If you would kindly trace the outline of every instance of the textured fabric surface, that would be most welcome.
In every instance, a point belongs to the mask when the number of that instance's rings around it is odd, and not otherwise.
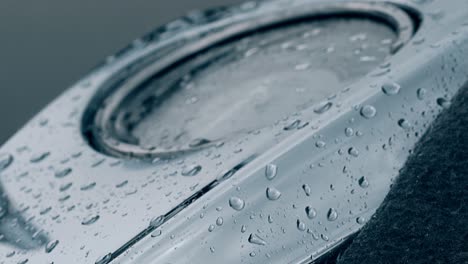
[[[468,87],[462,89],[452,103],[451,107],[441,114],[426,134],[422,138],[411,155],[381,207],[341,256],[337,263],[349,264],[410,263],[468,263]]]

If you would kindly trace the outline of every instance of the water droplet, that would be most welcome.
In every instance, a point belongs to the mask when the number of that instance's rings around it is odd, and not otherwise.
[[[155,230],[152,234],[151,232],[151,237],[157,237],[161,236],[162,232],[161,230]]]
[[[89,190],[95,187],[96,186],[96,182],[91,182],[91,183],[84,185],[80,187],[80,190],[83,191]]]
[[[44,215],[51,211],[52,207],[48,206],[50,207],[47,207],[40,211],[40,215]]]
[[[306,195],[306,196],[310,196],[311,192],[311,189],[309,185],[308,184],[304,184],[303,183],[302,188],[304,191]]]
[[[329,237],[327,235],[323,234],[321,234],[321,236],[322,240],[327,241],[329,241]]]
[[[297,225],[297,229],[300,231],[304,231],[306,230],[306,226],[304,222],[303,222],[298,219],[296,223]]]
[[[353,129],[348,127],[348,128],[345,129],[345,135],[348,137],[350,137],[354,135],[354,133]]]
[[[44,153],[39,153],[32,156],[30,160],[30,162],[35,163],[36,163],[40,162],[46,158],[50,155],[50,152],[42,152]]]
[[[327,219],[330,221],[334,221],[338,218],[338,214],[337,212],[334,208],[330,208],[328,212],[327,213]]]
[[[276,189],[272,187],[268,187],[266,190],[266,195],[268,199],[274,201],[274,200],[278,200],[280,198],[281,194],[281,192]]]
[[[326,112],[332,107],[332,103],[330,102],[323,102],[321,103],[314,108],[313,111],[318,114],[322,114]]]
[[[373,77],[379,77],[387,74],[391,72],[391,69],[389,68],[383,68],[385,69],[380,69],[373,71],[375,72],[370,73],[370,76]]]
[[[327,144],[323,141],[317,141],[315,145],[316,145],[317,148],[324,148],[326,145]]]
[[[367,177],[362,176],[358,181],[360,187],[365,188],[367,188],[369,185],[369,183],[367,179],[365,178]]]
[[[60,178],[66,177],[68,175],[72,172],[72,169],[70,168],[66,168],[59,170],[55,172],[55,177]]]
[[[241,233],[245,233],[247,229],[248,228],[244,225],[242,225],[241,228]]]
[[[300,120],[296,120],[294,121],[290,124],[285,127],[284,128],[285,131],[288,131],[299,128],[299,127],[301,123],[301,121]]]
[[[387,95],[395,95],[399,93],[401,86],[398,84],[394,82],[390,82],[382,85],[382,91]]]
[[[374,118],[377,112],[375,108],[376,107],[374,107],[370,105],[366,105],[362,107],[360,111],[361,116],[362,116],[367,119]]]
[[[116,185],[116,188],[121,188],[128,184],[128,180],[126,180]]]
[[[194,140],[189,143],[189,147],[195,148],[198,147],[211,143],[211,141],[207,139],[203,138],[198,138]]]
[[[260,237],[256,234],[251,233],[248,239],[248,241],[249,243],[259,245],[266,245],[266,242]]]
[[[438,98],[437,100],[437,104],[443,108],[448,108],[450,105],[450,101],[444,98]]]
[[[275,178],[277,174],[277,165],[273,164],[268,164],[265,168],[265,175],[268,180],[271,180]]]
[[[270,215],[268,215],[268,221],[270,224],[273,223],[273,217]]]
[[[354,157],[358,157],[359,156],[359,152],[356,148],[352,147],[351,148],[350,147],[348,151],[349,155],[350,155]]]
[[[427,92],[426,89],[422,88],[419,88],[417,91],[417,97],[419,100],[423,100],[425,97]]]
[[[95,216],[91,216],[83,220],[81,224],[84,225],[90,225],[96,222],[100,217],[99,215],[93,215]]]
[[[150,222],[150,227],[155,228],[159,227],[160,226],[164,223],[165,218],[162,214],[161,216],[159,216],[155,218],[153,218]]]
[[[367,220],[363,217],[359,217],[357,218],[356,219],[356,223],[361,224],[359,225],[363,225],[366,221]]]
[[[208,228],[208,231],[211,232],[215,229],[215,226],[214,225],[210,225]]]
[[[60,242],[57,240],[53,240],[55,241],[50,241],[50,242],[46,244],[45,251],[47,253],[49,253],[53,251],[58,244]]]
[[[310,219],[314,219],[317,215],[317,213],[315,209],[310,206],[307,206],[305,209],[305,211],[307,215],[308,218]]]
[[[67,183],[60,186],[59,189],[61,192],[68,190],[72,185],[71,181],[70,183]]]
[[[184,176],[194,176],[198,174],[202,169],[203,168],[199,165],[193,165],[183,170],[181,174]]]
[[[218,226],[222,226],[224,222],[223,218],[222,217],[218,217],[216,221],[216,223]]]
[[[4,170],[10,166],[10,165],[13,161],[13,156],[10,154],[2,153],[4,154],[0,154],[0,172]]]
[[[398,125],[402,128],[406,130],[410,128],[411,126],[410,122],[405,119],[399,119],[398,121]]]
[[[238,197],[232,197],[229,199],[229,203],[230,207],[234,209],[235,210],[240,211],[244,208],[245,204],[244,200]]]

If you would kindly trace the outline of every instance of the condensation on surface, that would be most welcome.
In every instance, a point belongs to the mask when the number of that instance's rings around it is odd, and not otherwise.
[[[222,263],[288,263],[306,257],[315,258],[336,244],[345,235],[356,232],[372,215],[383,199],[414,145],[438,114],[450,105],[450,99],[467,79],[468,61],[460,59],[468,55],[468,24],[455,31],[456,26],[466,21],[466,8],[458,8],[443,1],[429,1],[422,5],[429,18],[416,39],[393,56],[366,75],[362,66],[373,62],[372,54],[359,55],[347,65],[344,72],[320,67],[328,86],[334,89],[335,81],[353,82],[330,97],[326,87],[310,82],[315,91],[310,98],[298,98],[300,105],[286,105],[271,120],[268,114],[256,124],[244,121],[246,131],[263,125],[268,127],[221,144],[169,160],[156,159],[151,162],[110,157],[93,149],[83,137],[81,127],[83,116],[104,80],[128,65],[126,59],[140,56],[142,50],[150,49],[152,44],[138,39],[124,55],[109,58],[106,64],[78,83],[39,114],[0,149],[0,263],[109,263]],[[280,61],[278,70],[290,70],[290,76],[311,74],[314,79],[319,74],[313,70],[317,61],[303,61],[299,55],[293,63]],[[349,33],[343,27],[344,40],[348,43],[345,54],[354,57],[354,51],[366,43],[379,43],[383,37],[377,34],[377,39]],[[245,58],[228,62],[226,69],[237,65],[256,70],[251,77],[259,76],[251,58],[262,59],[262,52],[247,47],[235,56],[250,55]],[[150,144],[179,144],[172,138],[162,141],[158,130],[150,135],[138,134],[139,127],[133,131]],[[190,134],[180,142],[188,142],[193,137],[222,137],[231,125],[220,123],[220,132],[203,130],[205,134]],[[148,228],[154,228],[116,259],[113,253]],[[340,52],[339,42],[334,48],[322,42],[321,52],[328,61]],[[198,82],[209,84],[218,76],[201,73],[192,77],[196,91]],[[271,47],[283,46],[288,53],[307,54],[305,47],[295,44],[291,47],[279,42]],[[278,144],[258,155],[257,143],[266,137]],[[206,108],[190,108],[184,105],[189,89],[168,100],[183,103],[186,111]],[[165,214],[184,205],[184,201],[193,202],[171,218]],[[139,124],[153,130],[151,113]],[[205,187],[224,176],[224,181],[207,192]],[[361,80],[354,80],[348,71],[364,72]],[[182,120],[169,127],[192,129]],[[206,71],[219,70],[219,75],[230,76],[219,67],[209,66]],[[185,21],[177,20],[169,28],[186,27]],[[187,101],[194,104],[206,102],[206,97]],[[245,93],[249,82],[242,80],[239,84]],[[310,108],[297,111],[303,103],[312,103]],[[278,82],[273,90],[283,91],[283,83]],[[192,13],[193,19],[206,19],[198,13]],[[239,114],[252,113],[252,109],[240,109]],[[356,21],[368,33],[366,22]],[[241,8],[262,8],[251,3]],[[176,34],[167,29],[159,35]],[[381,45],[387,50],[390,41],[386,40]],[[234,86],[226,87],[225,93],[233,92]],[[299,78],[298,87],[309,81]],[[206,90],[203,95],[213,95],[213,90]],[[288,92],[303,92],[289,87]],[[191,199],[197,192],[205,195]],[[464,7],[462,0],[452,0]],[[303,29],[296,39],[302,39]],[[207,109],[212,118],[217,117]]]

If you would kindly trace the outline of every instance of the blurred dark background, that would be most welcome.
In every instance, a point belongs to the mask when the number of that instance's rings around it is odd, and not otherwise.
[[[0,112],[1,116],[0,135],[0,146],[33,116],[72,84],[83,76],[107,56],[119,50],[135,39],[156,27],[177,18],[194,9],[200,9],[244,2],[240,0],[173,0],[169,1],[119,0],[83,0],[79,1],[45,0],[26,1],[22,0],[2,0],[0,4]]]

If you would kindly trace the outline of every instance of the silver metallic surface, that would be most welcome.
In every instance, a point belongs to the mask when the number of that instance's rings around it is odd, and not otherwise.
[[[463,0],[441,1],[397,1],[394,6],[363,2],[297,0],[253,3],[206,13],[196,12],[136,41],[121,53],[111,57],[42,111],[0,149],[0,263],[303,263],[309,263],[359,230],[380,204],[415,143],[456,92],[468,81],[466,57],[468,53],[468,4]],[[384,9],[402,7],[420,14],[421,22],[414,36],[402,38],[410,41],[374,70],[313,106],[278,120],[266,128],[188,153],[169,155],[170,159],[158,159],[156,154],[132,144],[123,144],[124,148],[95,141],[96,149],[90,146],[88,125],[94,122],[94,113],[103,106],[96,104],[111,95],[111,103],[121,102],[112,91],[121,91],[124,97],[135,85],[119,86],[129,77],[136,83],[176,60],[224,38],[253,27],[272,23],[299,14],[308,15],[317,5],[340,6]],[[251,24],[251,18],[263,14],[277,14]],[[207,33],[214,28],[219,29],[212,40]],[[108,105],[108,115],[118,107]],[[199,42],[194,39],[201,34],[205,36]],[[135,152],[128,156],[122,152]]]

